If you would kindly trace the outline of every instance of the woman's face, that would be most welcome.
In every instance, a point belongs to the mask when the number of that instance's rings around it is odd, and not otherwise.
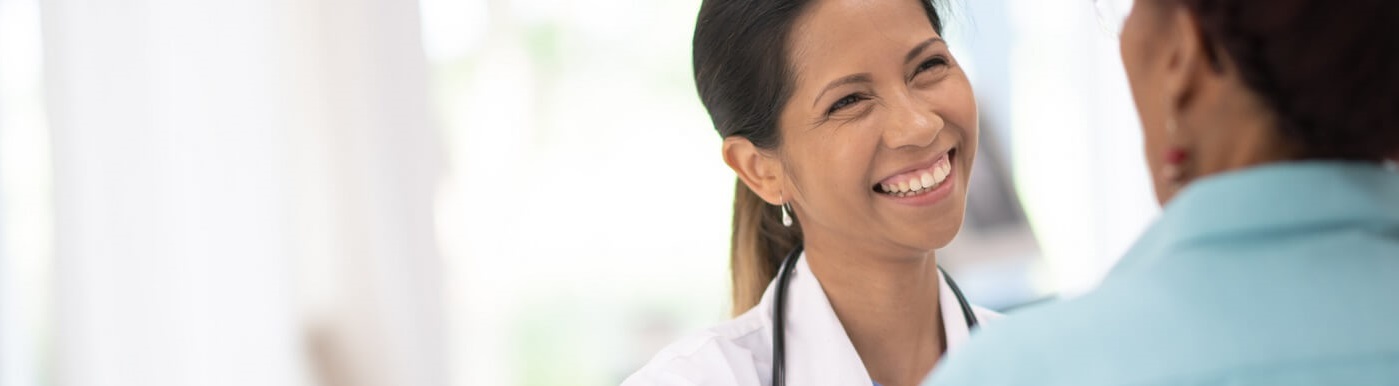
[[[886,255],[922,254],[944,246],[957,234],[963,219],[968,181],[978,140],[978,112],[969,80],[929,21],[918,0],[817,0],[796,22],[789,41],[789,59],[796,76],[793,92],[779,119],[782,142],[780,156],[785,176],[784,188],[793,203],[809,245],[829,236]]]
[[[1159,34],[1166,23],[1159,14],[1161,5],[1153,1],[1136,1],[1123,27],[1120,39],[1120,51],[1125,70],[1142,125],[1144,150],[1158,201],[1164,203],[1174,194],[1172,184],[1162,173],[1165,155],[1169,142],[1165,122],[1170,118],[1165,110],[1170,102],[1163,90],[1160,61],[1161,54],[1152,49],[1152,36]]]

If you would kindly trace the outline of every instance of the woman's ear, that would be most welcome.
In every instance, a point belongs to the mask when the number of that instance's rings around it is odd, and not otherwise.
[[[730,136],[725,138],[722,149],[724,161],[750,189],[770,204],[779,205],[784,202],[783,196],[784,171],[780,161],[775,157],[759,148],[746,138],[739,136]]]
[[[1165,41],[1161,48],[1165,50],[1166,61],[1163,74],[1163,85],[1175,111],[1182,111],[1195,102],[1199,92],[1213,81],[1224,75],[1216,64],[1212,50],[1194,13],[1184,6],[1171,6],[1169,12]]]

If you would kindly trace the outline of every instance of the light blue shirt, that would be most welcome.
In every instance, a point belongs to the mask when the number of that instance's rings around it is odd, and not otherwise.
[[[1153,386],[1160,385],[1399,385],[1399,175],[1377,165],[1331,162],[1307,162],[1262,166],[1193,182],[1165,207],[1161,215],[1094,292],[1075,299],[1026,310],[985,328],[962,350],[952,354],[924,385],[942,386],[1051,385],[1078,386],[1111,385]]]

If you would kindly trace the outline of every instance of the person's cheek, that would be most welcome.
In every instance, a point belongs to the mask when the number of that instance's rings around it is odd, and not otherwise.
[[[961,163],[957,170],[962,173],[959,179],[964,182],[962,187],[965,191],[967,187],[965,182],[969,181],[975,158],[979,145],[979,115],[978,108],[973,91],[968,80],[963,89],[962,104],[959,109],[960,115],[954,128],[958,130],[960,139],[957,161]]]

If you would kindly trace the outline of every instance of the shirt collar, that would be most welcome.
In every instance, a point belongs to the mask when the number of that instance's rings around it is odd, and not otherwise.
[[[1379,226],[1399,225],[1399,175],[1377,164],[1345,162],[1314,161],[1273,164],[1220,174],[1191,183],[1164,207],[1160,217],[1128,252],[1112,272],[1128,270],[1165,255],[1167,250],[1183,245],[1221,239],[1232,240],[1326,227],[1371,224]]]

